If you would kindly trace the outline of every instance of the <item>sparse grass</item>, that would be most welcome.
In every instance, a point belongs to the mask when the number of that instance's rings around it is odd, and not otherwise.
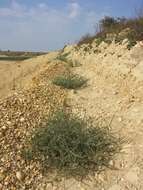
[[[68,53],[59,54],[56,59],[62,61],[69,64],[68,65],[68,66],[73,67],[77,67],[81,65],[77,60],[68,59],[67,57],[70,53],[71,52],[66,52]]]
[[[74,75],[70,74],[66,76],[60,76],[56,77],[53,81],[53,85],[54,84],[58,86],[61,86],[68,89],[77,89],[81,87],[85,84],[86,84],[87,80],[86,78],[85,80],[85,78],[78,75]]]
[[[70,52],[63,54],[59,54],[56,59],[57,59],[64,62],[68,62],[67,57],[70,53]]]
[[[69,60],[68,63],[69,68],[70,67],[74,67],[74,64],[72,60]]]
[[[132,40],[130,40],[127,46],[128,50],[129,50],[137,44],[136,41]]]
[[[72,176],[76,177],[79,176],[83,177],[87,175],[92,172],[98,172],[102,170],[106,167],[110,167],[109,163],[115,154],[120,151],[120,141],[110,134],[108,127],[101,128],[97,125],[93,125],[90,120],[82,119],[70,113],[66,113],[65,111],[60,111],[62,112],[58,112],[42,126],[36,130],[31,139],[31,148],[25,152],[26,158],[30,159],[38,159],[41,164],[43,169],[47,172],[48,169],[52,169],[56,170],[61,174],[71,177]]]
[[[128,49],[130,49],[135,45],[137,41],[142,41],[143,39],[143,16],[141,13],[141,15],[134,18],[117,18],[106,16],[102,19],[100,20],[99,25],[99,32],[96,33],[92,35],[89,35],[89,34],[82,37],[79,41],[77,45],[80,46],[84,44],[92,44],[92,43],[96,38],[97,42],[97,46],[99,46],[102,41],[103,41],[109,44],[111,43],[114,38],[117,43],[121,43],[124,39],[128,39],[129,41]],[[113,39],[108,38],[108,34],[113,34],[113,38]],[[128,32],[123,33],[122,37],[120,34],[125,31],[127,31],[128,29]],[[114,36],[115,34],[116,36],[115,38]]]
[[[61,60],[59,61],[67,62],[67,58],[65,56],[61,55],[60,55],[55,59]]]
[[[88,35],[84,35],[79,41],[77,45],[80,46],[84,44],[91,44],[95,38],[95,36],[94,35],[86,34]]]
[[[81,65],[81,64],[78,60],[74,60],[73,62],[73,60],[69,60],[68,63],[69,66],[72,67],[80,67]]]

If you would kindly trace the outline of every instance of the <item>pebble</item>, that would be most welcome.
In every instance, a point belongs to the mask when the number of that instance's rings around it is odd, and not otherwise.
[[[141,102],[143,101],[139,98],[137,98],[136,100],[137,102]]]
[[[114,161],[112,159],[109,163],[110,166],[114,166]]]
[[[23,180],[22,179],[22,174],[19,170],[17,173],[16,171],[16,176],[19,181]]]
[[[23,118],[24,117],[20,118],[20,122],[24,122],[26,120]]]
[[[118,119],[119,122],[122,122],[123,119],[120,117]]]
[[[6,186],[8,186],[9,183],[7,181],[3,184]]]
[[[6,124],[11,125],[11,122],[9,121],[6,122],[8,123]]]
[[[113,95],[117,95],[118,93],[118,91],[114,91],[113,94]]]
[[[9,97],[1,102],[0,107],[1,112],[0,113],[0,136],[1,140],[0,153],[1,151],[0,160],[0,164],[4,167],[2,172],[2,167],[0,167],[0,183],[2,183],[2,187],[0,186],[0,190],[19,189],[23,190],[22,183],[26,185],[29,189],[36,183],[43,183],[43,175],[41,178],[41,174],[40,165],[35,161],[31,162],[27,162],[21,157],[21,153],[23,149],[28,144],[27,141],[26,136],[29,135],[29,131],[35,129],[42,119],[47,117],[51,112],[56,111],[56,108],[62,106],[66,96],[66,91],[57,87],[53,87],[51,84],[47,84],[49,80],[48,77],[53,77],[53,74],[62,72],[61,69],[57,73],[57,65],[53,70],[44,72],[44,76],[40,76],[41,84],[36,85],[26,91],[19,92]],[[29,166],[29,170],[25,169]]]
[[[71,90],[71,94],[73,95],[77,93],[77,91],[75,90]]]
[[[2,128],[2,130],[6,130],[7,127],[6,126],[2,126],[1,130]]]
[[[124,179],[125,178],[120,178],[120,182],[121,180],[123,183]]]
[[[0,182],[0,190],[2,190],[3,186]]]
[[[118,103],[116,104],[121,104],[123,102],[120,100],[116,102]]]

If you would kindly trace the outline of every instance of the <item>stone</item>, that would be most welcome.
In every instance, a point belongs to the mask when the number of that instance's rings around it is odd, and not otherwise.
[[[2,126],[1,129],[5,131],[7,128],[6,126]]]
[[[4,189],[3,188],[3,186],[0,182],[0,190]]]
[[[122,45],[128,45],[129,42],[128,39],[124,39],[122,42]]]
[[[24,117],[20,118],[20,122],[24,122],[26,120],[23,118]]]
[[[109,163],[110,166],[114,166],[114,161],[112,159]]]
[[[19,170],[17,173],[16,171],[16,176],[19,181],[21,181],[23,177],[21,172]]]
[[[118,119],[119,122],[122,122],[122,118],[120,116]]]
[[[11,125],[11,122],[9,121],[6,122],[8,123],[6,124]]]
[[[118,91],[114,91],[113,94],[113,95],[117,95],[118,93]]]

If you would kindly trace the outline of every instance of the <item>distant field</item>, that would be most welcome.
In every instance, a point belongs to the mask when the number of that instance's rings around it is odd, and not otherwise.
[[[0,61],[20,61],[35,57],[37,56],[46,54],[48,52],[27,52],[11,51],[0,51]]]
[[[13,55],[13,57],[9,56],[5,57],[0,57],[0,61],[20,61],[34,57],[34,56],[29,57],[23,56],[18,56],[14,57]]]

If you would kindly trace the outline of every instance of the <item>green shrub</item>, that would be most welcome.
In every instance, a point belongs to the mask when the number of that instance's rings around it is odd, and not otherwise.
[[[100,29],[101,27],[102,31],[106,31],[111,32],[115,29],[117,24],[118,24],[118,21],[115,19],[117,18],[106,16],[104,18],[100,20]]]
[[[108,128],[101,128],[97,125],[94,126],[90,120],[82,119],[72,114],[62,111],[57,113],[50,119],[41,127],[36,130],[31,139],[31,154],[28,149],[28,155],[34,159],[38,159],[45,171],[49,168],[49,169],[53,169],[67,176],[81,176],[83,177],[93,171],[93,172],[102,170],[106,167],[110,166],[109,162],[113,158],[114,154],[120,151],[119,140],[112,135],[110,133]]]
[[[101,38],[97,38],[96,43],[97,48],[102,42],[104,39],[100,37]]]
[[[137,44],[137,42],[135,41],[129,41],[128,45],[127,46],[128,50],[129,50]]]
[[[54,84],[58,86],[61,86],[68,89],[77,89],[83,86],[87,81],[88,80],[80,76],[76,75],[68,74],[70,75],[64,76],[60,76],[56,77],[53,81],[53,85]]]
[[[91,44],[95,38],[95,36],[93,35],[87,34],[81,38],[78,43],[77,46],[80,46],[84,44]]]
[[[69,60],[68,63],[70,67],[80,67],[81,65],[81,63],[77,60]]]
[[[70,67],[74,67],[74,62],[71,60],[68,61],[68,66]]]
[[[64,54],[59,54],[56,59],[61,60],[59,61],[67,62],[67,60],[68,62],[67,57],[70,53],[69,52]]]
[[[81,65],[81,64],[78,60],[74,60],[73,63],[73,67],[80,67]]]

